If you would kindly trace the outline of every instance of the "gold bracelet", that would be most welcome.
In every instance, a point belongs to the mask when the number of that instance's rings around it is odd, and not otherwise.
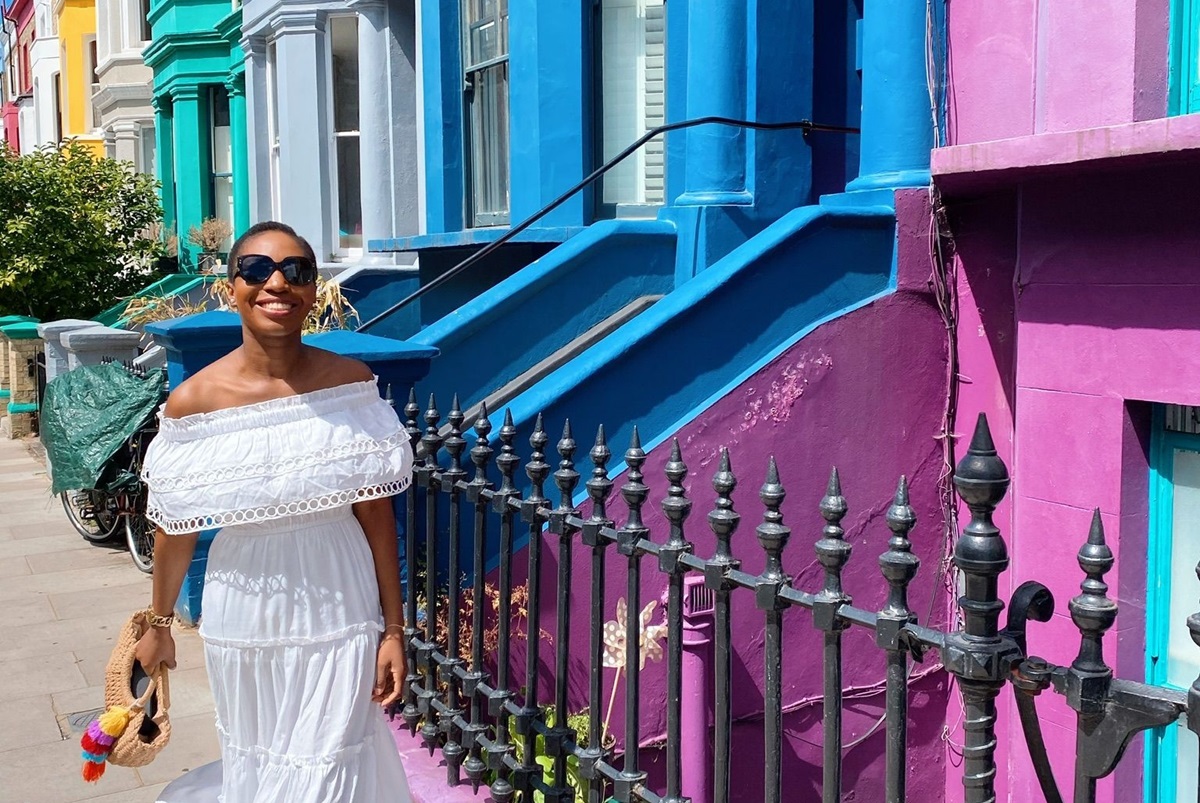
[[[169,628],[172,624],[175,618],[174,614],[166,615],[159,615],[151,608],[147,608],[145,611],[146,620],[151,627],[162,628]]]
[[[389,630],[394,628],[400,630],[403,634],[404,625],[400,624],[389,624],[384,626],[384,631],[385,633]]]

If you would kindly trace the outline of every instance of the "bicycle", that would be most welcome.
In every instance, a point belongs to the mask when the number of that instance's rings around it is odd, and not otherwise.
[[[126,482],[111,492],[96,489],[68,490],[59,495],[68,518],[76,531],[88,541],[95,544],[108,543],[123,534],[134,565],[142,572],[152,573],[156,527],[145,517],[147,489],[140,479],[142,458],[146,447],[157,432],[157,423],[153,421],[128,440],[123,450],[112,458],[127,472]]]

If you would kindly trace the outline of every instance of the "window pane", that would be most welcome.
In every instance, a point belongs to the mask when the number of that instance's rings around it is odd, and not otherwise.
[[[359,127],[359,84],[357,17],[340,16],[331,18],[329,26],[331,41],[334,112],[334,127],[337,132],[357,131]]]
[[[1171,577],[1169,615],[1170,628],[1168,642],[1167,683],[1187,690],[1200,672],[1200,656],[1187,628],[1183,624],[1195,610],[1197,594],[1195,568],[1200,561],[1200,453],[1177,449],[1174,454],[1171,550]],[[1197,784],[1197,742],[1195,737],[1178,725],[1177,789],[1195,789]]]
[[[474,90],[471,94],[471,151],[473,190],[473,211],[476,225],[495,225],[507,222],[509,207],[509,130],[508,107],[508,62],[503,62],[474,74]]]
[[[212,145],[211,164],[213,173],[232,173],[232,147],[228,96],[223,87],[215,87],[211,90],[212,98]]]
[[[233,209],[233,181],[231,176],[218,176],[213,178],[213,216],[227,222],[232,226],[234,218]],[[227,253],[232,244],[232,237],[226,239],[220,249]]]
[[[140,156],[141,162],[139,168],[141,172],[154,174],[156,170],[156,133],[153,125],[140,127]]]
[[[665,18],[663,0],[603,0],[601,8],[601,64],[602,98],[601,133],[604,161],[609,161],[649,129],[663,124],[665,117]],[[649,143],[612,170],[603,178],[603,202],[610,204],[662,204],[664,197],[664,146],[661,137]]]
[[[341,249],[362,248],[362,227],[359,136],[355,135],[337,136],[338,203],[339,207],[339,245]]]

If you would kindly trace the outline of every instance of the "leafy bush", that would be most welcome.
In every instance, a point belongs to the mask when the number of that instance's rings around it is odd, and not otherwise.
[[[88,318],[111,305],[118,298],[131,295],[157,277],[155,259],[162,247],[153,236],[153,225],[161,219],[156,178],[136,173],[129,163],[97,158],[86,147],[70,141],[60,148],[47,147],[21,157],[7,148],[0,155],[0,305],[0,314],[28,314],[45,321],[69,317]]]

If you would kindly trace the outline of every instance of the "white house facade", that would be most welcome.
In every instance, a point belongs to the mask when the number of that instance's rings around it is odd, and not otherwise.
[[[416,15],[413,0],[250,0],[243,4],[243,45],[246,61],[248,164],[251,219],[285,219],[311,241],[320,259],[354,264],[391,261],[391,257],[366,254],[368,240],[418,233],[418,173]]]
[[[97,29],[97,83],[93,88],[93,103],[104,138],[106,152],[109,157],[133,163],[138,171],[154,173],[156,148],[154,110],[151,104],[153,71],[143,63],[142,51],[152,37],[148,19],[150,0],[96,0]]]

